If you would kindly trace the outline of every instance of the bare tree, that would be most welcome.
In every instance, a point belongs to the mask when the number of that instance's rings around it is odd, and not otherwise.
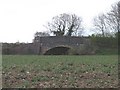
[[[105,14],[102,14],[94,18],[94,23],[93,23],[95,27],[95,30],[99,31],[100,32],[101,32],[103,37],[106,36],[111,35],[115,35],[116,33],[116,32],[120,31],[120,2],[116,3],[118,4],[113,5],[111,11]]]
[[[118,2],[118,3],[112,6],[112,10],[106,14],[109,16],[107,16],[108,22],[110,29],[112,29],[115,33],[119,31],[120,31],[120,2]]]
[[[63,14],[58,15],[60,16],[56,16],[52,18],[52,22],[49,22],[47,27],[54,35],[59,36],[64,36],[64,35],[68,36],[72,36],[73,33],[76,34],[78,30],[83,30],[81,29],[81,25],[82,19],[81,18],[74,14],[70,14],[63,13]]]
[[[93,23],[95,27],[95,30],[99,31],[100,33],[101,31],[103,38],[105,36],[106,28],[107,28],[106,25],[106,15],[104,14],[102,14],[94,18],[94,22]]]

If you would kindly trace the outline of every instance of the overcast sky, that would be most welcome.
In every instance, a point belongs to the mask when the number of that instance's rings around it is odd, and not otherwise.
[[[55,16],[64,13],[73,13],[83,18],[84,23],[84,27],[86,27],[87,33],[85,34],[90,34],[89,28],[90,29],[92,25],[92,22],[91,22],[94,16],[98,15],[100,13],[104,13],[110,10],[111,5],[120,0],[0,0],[0,42],[18,42],[16,41],[23,42],[32,42],[32,40],[34,37],[34,33],[37,31],[44,31],[47,29],[42,26],[45,25]]]

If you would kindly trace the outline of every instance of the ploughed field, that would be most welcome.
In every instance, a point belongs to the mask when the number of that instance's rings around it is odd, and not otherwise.
[[[116,55],[92,55],[72,56],[62,55],[54,56],[47,56],[29,55],[3,55],[2,64],[2,82],[3,88],[55,88],[53,87],[58,88],[117,88],[118,86],[118,56]]]

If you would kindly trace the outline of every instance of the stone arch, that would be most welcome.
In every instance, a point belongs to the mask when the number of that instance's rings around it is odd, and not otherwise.
[[[57,47],[53,47],[47,50],[46,51],[44,54],[45,55],[67,55],[70,48],[71,50],[71,47],[67,46],[55,46]]]

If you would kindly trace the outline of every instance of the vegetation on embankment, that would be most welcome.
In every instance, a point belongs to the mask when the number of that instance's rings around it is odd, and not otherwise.
[[[118,40],[119,40],[117,34],[114,38],[113,36],[108,37],[104,37],[92,35],[91,37],[90,35],[90,38],[93,44],[95,52],[95,54],[100,55],[118,55],[119,50],[118,49],[118,43],[119,45]]]

